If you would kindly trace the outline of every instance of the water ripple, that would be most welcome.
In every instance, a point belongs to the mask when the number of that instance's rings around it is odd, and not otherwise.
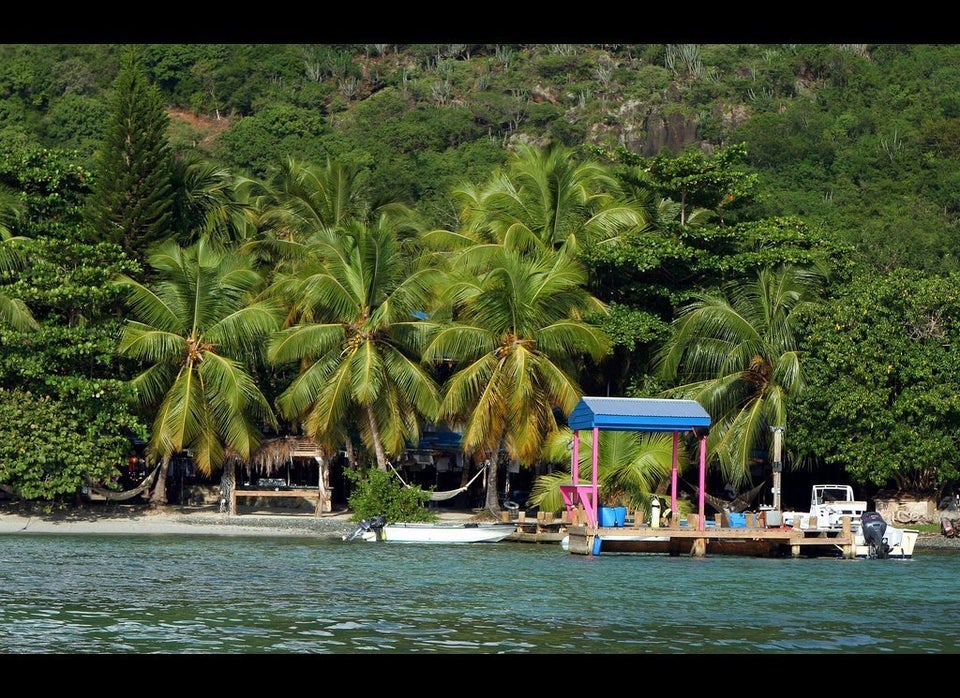
[[[10,535],[0,541],[0,653],[355,654],[374,651],[416,654],[659,654],[947,653],[960,644],[960,628],[947,621],[960,615],[960,604],[949,589],[960,568],[960,557],[953,552],[923,551],[911,561],[785,560],[609,555],[597,557],[570,555],[557,546],[513,544],[454,547],[347,544],[340,541],[278,538]]]

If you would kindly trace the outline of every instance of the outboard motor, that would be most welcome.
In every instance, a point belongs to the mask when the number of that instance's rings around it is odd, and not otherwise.
[[[342,540],[347,541],[352,541],[364,532],[370,529],[369,522],[365,520],[361,520],[356,530],[351,534],[342,536]]]
[[[383,541],[383,529],[386,524],[386,518],[383,516],[374,516],[369,519],[368,524],[368,530],[372,530],[374,532],[376,541]]]
[[[868,511],[861,514],[861,529],[865,540],[869,548],[869,558],[885,559],[889,556],[890,548],[884,537],[887,525],[880,514],[875,511]]]
[[[382,516],[373,516],[369,520],[365,519],[360,521],[358,527],[353,533],[348,536],[343,536],[341,540],[348,541],[353,540],[364,533],[372,530],[375,536],[375,540],[379,541],[383,540],[383,528],[386,524],[386,519]]]

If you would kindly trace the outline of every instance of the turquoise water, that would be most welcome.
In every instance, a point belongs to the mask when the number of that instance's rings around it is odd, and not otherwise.
[[[199,536],[74,536],[33,534],[0,536],[0,653],[216,653],[355,654],[373,651],[404,654],[731,653],[950,653],[960,646],[960,597],[953,591],[960,567],[960,553],[921,549],[912,560],[776,559],[610,555],[580,556],[563,552],[559,546],[507,543],[455,546],[350,543],[328,539]]]

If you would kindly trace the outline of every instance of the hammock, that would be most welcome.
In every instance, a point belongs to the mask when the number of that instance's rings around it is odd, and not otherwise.
[[[725,500],[704,492],[704,499],[708,503],[718,512],[728,511],[734,513],[740,513],[748,509],[767,481],[764,481],[750,490],[737,496],[732,500]],[[694,490],[697,495],[699,495],[699,488],[684,480],[684,482]]]
[[[469,487],[485,470],[487,466],[483,466],[467,484],[455,490],[439,491],[434,491],[430,493],[430,501],[443,501],[448,500],[466,491]],[[412,486],[405,482],[400,474],[389,460],[387,463],[400,480],[404,487],[411,488]]]
[[[98,486],[91,481],[85,476],[87,492],[88,497],[92,499],[97,498],[101,498],[112,501],[124,501],[140,495],[150,487],[154,479],[160,468],[160,464],[158,464],[151,473],[146,476],[135,488],[123,491],[118,491]]]

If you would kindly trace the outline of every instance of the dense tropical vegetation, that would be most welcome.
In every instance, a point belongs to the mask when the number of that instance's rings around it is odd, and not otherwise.
[[[233,475],[224,464],[249,457],[266,429],[294,430],[381,472],[428,423],[447,422],[463,430],[464,457],[489,462],[486,508],[497,511],[498,465],[559,468],[539,483],[534,502],[553,509],[561,479],[565,417],[582,394],[693,397],[711,412],[710,466],[724,482],[750,485],[771,448],[770,426],[786,426],[787,468],[835,468],[863,487],[938,495],[957,484],[960,380],[954,356],[960,213],[955,185],[960,177],[960,47],[928,45],[0,45],[0,384],[0,484],[26,499],[71,499],[88,479],[108,483],[125,459],[131,438],[144,439],[155,463],[189,447],[206,475]],[[663,487],[663,443],[611,436],[603,480],[609,493],[639,504]]]

